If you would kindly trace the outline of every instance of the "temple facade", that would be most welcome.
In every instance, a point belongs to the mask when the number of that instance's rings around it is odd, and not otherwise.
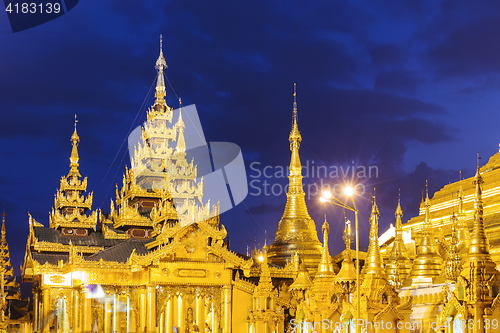
[[[379,237],[380,213],[374,196],[370,220],[369,250],[359,256],[363,261],[360,285],[356,286],[356,273],[351,246],[352,235],[347,225],[344,232],[345,251],[332,258],[328,250],[329,225],[326,216],[321,229],[322,239],[320,243],[315,223],[309,215],[302,186],[302,171],[299,151],[302,138],[298,125],[298,110],[294,92],[292,127],[289,135],[290,153],[289,184],[284,211],[272,243],[245,255],[230,251],[226,229],[219,219],[219,206],[203,201],[203,178],[198,177],[197,160],[187,160],[182,106],[176,113],[167,103],[164,76],[166,64],[160,43],[160,54],[156,62],[158,76],[154,103],[147,112],[147,122],[141,127],[139,143],[133,148],[133,156],[107,212],[92,208],[93,194],[87,190],[87,179],[80,174],[79,141],[76,120],[71,140],[69,173],[61,178],[48,221],[44,225],[29,214],[29,233],[22,271],[23,281],[33,283],[33,305],[30,329],[37,332],[82,332],[241,333],[383,332],[416,333],[441,331],[452,333],[470,332],[479,333],[500,332],[500,282],[497,268],[500,252],[497,216],[500,199],[496,183],[500,174],[500,152],[491,158],[486,166],[477,169],[475,177],[448,185],[431,199],[427,193],[421,205],[420,215],[405,223],[399,201],[395,213],[395,226]],[[10,260],[0,253],[5,276],[9,276]],[[14,281],[3,278],[4,288]],[[1,250],[5,253],[3,226]]]

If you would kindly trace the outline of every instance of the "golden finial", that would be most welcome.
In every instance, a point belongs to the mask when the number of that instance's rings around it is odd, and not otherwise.
[[[294,100],[293,105],[294,119],[296,119],[297,114],[297,110],[296,93],[296,83],[294,83],[294,95],[293,93]]]
[[[72,150],[70,158],[70,170],[68,176],[69,178],[70,176],[77,177],[81,177],[81,176],[78,169],[79,165],[78,145],[80,140],[77,131],[77,116],[75,113],[74,131],[73,135],[72,135],[70,140],[72,143]]]
[[[365,276],[365,281],[367,281],[366,277],[369,275],[372,278],[379,278],[385,276],[385,272],[383,266],[383,262],[381,257],[379,244],[378,239],[378,222],[380,214],[376,202],[376,198],[375,189],[374,187],[372,209],[370,217],[370,224],[369,243],[366,260],[364,265],[362,269],[361,275]]]
[[[154,106],[157,106],[157,110],[162,107],[166,107],[166,100],[165,102],[166,91],[163,71],[167,66],[165,59],[163,55],[162,46],[162,35],[160,35],[160,54],[156,62],[155,67],[158,71],[158,75],[155,96],[156,100],[155,101]]]
[[[298,129],[296,112],[294,112],[292,127],[289,138],[291,154],[290,163],[288,174],[289,183],[287,194],[287,199],[284,212],[279,222],[274,241],[269,250],[269,261],[274,264],[285,265],[287,260],[290,260],[296,250],[299,249],[299,255],[304,254],[307,268],[312,272],[316,271],[322,256],[322,245],[318,238],[317,230],[314,222],[309,215],[305,201],[305,194],[302,184],[303,179],[302,174],[302,168],[299,154],[299,150],[301,139],[300,133]],[[296,111],[296,85],[294,85],[294,111]]]
[[[293,98],[294,96],[293,109],[293,114],[292,129],[289,138],[290,144],[290,148],[293,152],[294,147],[299,148],[301,140],[301,136],[299,131],[298,128],[297,113],[296,90],[296,85],[294,82],[294,91]]]
[[[5,203],[3,203],[2,223],[1,236],[1,240],[2,242],[6,242],[6,238],[5,221]]]
[[[402,220],[403,212],[400,203],[400,194],[399,192],[398,205],[395,214],[396,219],[395,228],[395,236],[392,249],[389,255],[389,258],[386,265],[386,272],[390,281],[398,288],[402,286],[409,275],[411,270],[411,264],[403,238]]]
[[[400,203],[400,190],[399,188],[398,200],[398,204],[395,214],[396,218],[402,218],[400,217],[404,214],[403,213]],[[396,220],[396,224],[397,226],[397,222]]]

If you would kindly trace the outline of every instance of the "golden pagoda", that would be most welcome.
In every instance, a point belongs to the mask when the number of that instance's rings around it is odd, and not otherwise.
[[[405,246],[403,238],[402,219],[403,213],[400,202],[400,198],[398,198],[398,205],[395,214],[396,219],[395,228],[395,236],[391,250],[386,265],[386,272],[391,283],[398,288],[404,284],[410,273],[411,269],[411,263],[406,246]]]
[[[285,208],[273,243],[246,255],[230,251],[226,228],[220,223],[218,204],[203,201],[203,178],[198,177],[197,160],[188,161],[182,103],[177,111],[167,105],[164,72],[167,67],[160,38],[160,54],[156,62],[157,78],[154,104],[147,110],[147,122],[137,130],[139,141],[131,147],[131,167],[125,169],[121,187],[116,186],[116,196],[111,201],[109,212],[92,209],[92,191],[87,195],[87,179],[81,177],[78,149],[80,140],[75,123],[71,139],[70,172],[61,178],[49,218],[45,225],[28,214],[29,232],[22,271],[23,281],[32,283],[33,297],[32,326],[24,326],[24,331],[50,332],[233,333],[338,332],[353,333],[360,324],[363,332],[415,333],[443,331],[447,333],[459,333],[461,320],[488,320],[493,328],[493,319],[500,318],[500,279],[494,263],[500,252],[498,230],[500,153],[491,158],[487,165],[480,169],[478,164],[475,178],[448,185],[430,200],[428,192],[421,204],[420,215],[404,223],[400,199],[396,209],[394,234],[379,245],[379,210],[374,196],[370,219],[369,245],[362,273],[362,285],[356,285],[356,269],[352,260],[350,229],[346,221],[344,232],[345,250],[334,258],[344,257],[339,273],[329,253],[328,242],[330,227],[326,217],[322,226],[323,244],[319,241],[315,224],[308,212],[303,189],[299,149],[302,138],[298,129],[296,95],[294,90],[293,121],[289,137],[291,154],[288,192]],[[17,299],[20,295],[8,288],[15,287],[6,239],[4,214],[0,244],[0,265],[4,274],[2,292]],[[475,333],[500,332],[484,327],[468,330]],[[18,301],[5,296],[2,301]],[[451,190],[459,195],[450,199]],[[356,289],[362,296],[356,299]]]
[[[218,206],[203,202],[203,179],[198,180],[195,161],[186,162],[186,146],[183,135],[184,127],[181,110],[175,122],[173,109],[166,104],[164,78],[165,62],[161,48],[156,65],[158,76],[154,105],[147,112],[148,120],[141,129],[141,141],[135,146],[130,169],[126,168],[121,189],[117,188],[115,201],[111,201],[109,213],[91,211],[91,195],[84,199],[87,180],[80,181],[78,150],[79,138],[75,128],[72,138],[70,173],[61,180],[61,187],[56,194],[55,207],[49,217],[49,229],[29,215],[30,232],[22,272],[24,281],[33,283],[34,329],[41,332],[213,332],[228,331],[241,332],[246,329],[246,315],[256,286],[238,275],[249,275],[254,259],[229,251],[226,230],[219,222]],[[99,217],[100,227],[96,229],[95,218]]]
[[[289,137],[291,156],[289,171],[289,183],[285,208],[283,215],[278,225],[274,241],[270,247],[268,255],[269,262],[277,265],[284,266],[291,260],[294,254],[298,252],[299,257],[304,261],[307,268],[312,274],[315,274],[322,257],[322,253],[321,244],[318,239],[315,223],[309,215],[305,201],[305,195],[302,185],[302,170],[299,152],[300,145],[302,138],[298,129],[296,96],[295,85],[294,86],[293,120],[291,131]]]
[[[421,239],[416,251],[416,256],[413,261],[412,268],[410,275],[412,279],[413,283],[419,284],[420,283],[427,283],[435,281],[441,274],[442,264],[443,259],[439,253],[438,245],[436,243],[430,218],[430,208],[431,204],[427,191],[425,201],[425,223],[422,230]]]

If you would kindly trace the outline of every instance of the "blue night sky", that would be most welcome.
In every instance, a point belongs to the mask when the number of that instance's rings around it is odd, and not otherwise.
[[[426,178],[431,195],[445,184],[458,180],[460,169],[466,178],[473,175],[477,150],[484,161],[498,151],[500,115],[497,110],[500,103],[500,2],[455,0],[349,1],[135,1],[82,1],[71,11],[52,22],[13,34],[5,13],[0,14],[0,198],[5,203],[7,235],[17,275],[23,258],[28,231],[28,212],[46,226],[60,177],[68,173],[74,115],[78,113],[80,172],[88,178],[88,189],[94,192],[94,207],[109,211],[109,200],[129,161],[126,141],[128,132],[146,120],[146,109],[154,100],[149,91],[157,76],[153,66],[159,54],[159,34],[163,34],[164,53],[168,66],[166,74],[175,91],[167,89],[167,104],[178,107],[176,93],[185,105],[196,104],[207,140],[236,142],[242,149],[249,181],[253,181],[249,196],[236,208],[220,216],[231,240],[231,249],[245,254],[247,246],[263,247],[265,234],[272,240],[285,205],[286,195],[265,195],[264,180],[278,193],[287,182],[284,177],[256,178],[266,165],[273,173],[290,163],[288,136],[291,127],[293,83],[297,83],[299,126],[303,140],[300,151],[302,163],[310,166],[310,177],[304,179],[309,210],[319,229],[326,211],[330,226],[330,251],[333,256],[342,250],[343,211],[319,204],[313,184],[345,182],[339,168],[375,166],[378,173],[361,180],[367,192],[355,199],[360,209],[361,247],[367,246],[371,188],[375,186],[381,215],[381,233],[393,222],[400,187],[405,221],[416,215]],[[312,177],[312,165],[339,169],[339,177]]]

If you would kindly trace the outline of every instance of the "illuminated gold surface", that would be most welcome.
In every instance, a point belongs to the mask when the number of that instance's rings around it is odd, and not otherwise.
[[[420,242],[417,247],[416,256],[412,265],[412,269],[410,274],[414,281],[418,280],[419,278],[430,279],[434,279],[440,276],[441,272],[442,258],[439,253],[438,246],[435,240],[430,219],[430,200],[427,193],[426,195],[425,204],[426,212],[425,223],[422,230],[422,234]]]
[[[298,129],[297,114],[296,94],[294,91],[293,121],[292,128],[289,137],[291,156],[287,197],[284,213],[278,225],[274,241],[270,247],[268,255],[271,263],[284,266],[293,256],[297,252],[311,273],[315,275],[322,255],[322,246],[318,239],[315,223],[309,215],[305,201],[305,194],[302,187],[302,175],[301,164],[299,154],[299,149],[302,138]]]
[[[411,270],[411,262],[409,258],[407,249],[404,243],[403,237],[402,220],[403,212],[400,203],[400,199],[398,199],[398,205],[395,214],[396,219],[395,228],[395,236],[390,254],[386,264],[386,272],[390,281],[397,287],[401,287],[405,282],[409,275]]]

